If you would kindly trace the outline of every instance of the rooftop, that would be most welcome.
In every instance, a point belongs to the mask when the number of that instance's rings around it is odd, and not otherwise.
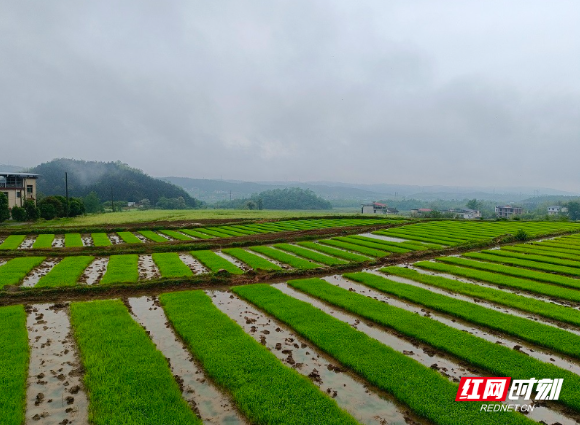
[[[27,178],[36,178],[40,175],[38,174],[29,173],[11,172],[1,172],[0,170],[0,176],[3,177],[7,177],[11,176]]]

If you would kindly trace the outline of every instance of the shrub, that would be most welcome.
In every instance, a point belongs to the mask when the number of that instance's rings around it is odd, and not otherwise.
[[[6,220],[10,218],[10,212],[8,206],[8,200],[7,196],[3,193],[0,193],[0,222],[6,221]]]
[[[27,214],[25,209],[21,207],[16,206],[11,209],[11,213],[13,220],[20,222],[26,221],[27,219]]]
[[[40,217],[40,211],[35,202],[31,200],[27,200],[24,204],[24,209],[26,210],[27,218],[28,220],[33,221],[38,220]]]

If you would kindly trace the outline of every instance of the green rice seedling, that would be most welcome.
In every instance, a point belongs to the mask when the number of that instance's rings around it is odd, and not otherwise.
[[[164,356],[155,346],[143,328],[132,319],[127,309],[120,300],[71,303],[71,322],[85,372],[84,381],[90,402],[89,407],[89,417],[92,424],[98,425],[121,424],[146,425],[157,424],[182,424],[201,425],[202,421],[196,416],[182,397],[179,387],[171,372]]]
[[[294,268],[307,270],[321,267],[322,266],[309,261],[270,247],[264,246],[254,246],[249,248],[251,250],[266,256],[282,263],[287,264]]]
[[[526,244],[524,245],[506,246],[502,247],[502,251],[509,251],[521,253],[526,254],[534,254],[553,257],[572,260],[580,261],[580,252],[572,250],[557,248],[551,246]]]
[[[3,425],[20,425],[25,423],[26,395],[27,381],[29,358],[29,349],[26,325],[26,314],[22,305],[0,308],[0,356],[0,417]]]
[[[386,248],[388,247],[399,248],[403,249],[406,252],[410,251],[423,250],[427,250],[428,248],[425,244],[417,243],[400,242],[396,242],[386,241],[381,239],[368,237],[357,235],[351,235],[348,239],[375,243]]]
[[[92,256],[75,256],[71,257],[66,257],[53,268],[44,276],[39,281],[36,287],[51,287],[72,286],[76,285],[83,272],[94,259]]]
[[[41,264],[45,259],[45,257],[24,257],[22,258],[15,258],[0,266],[0,289],[8,285],[19,285],[27,274],[33,269]]]
[[[366,247],[373,248],[395,253],[406,253],[412,251],[410,248],[397,247],[390,244],[383,244],[379,242],[370,241],[357,238],[353,237],[337,237],[333,239]]]
[[[220,226],[219,228],[219,232],[223,234],[228,235],[228,237],[232,237],[245,236],[245,234],[226,227],[224,226]]]
[[[284,294],[277,289],[267,285],[234,286],[233,291],[242,297],[291,327],[298,333],[377,387],[393,395],[418,414],[439,425],[481,424],[522,424],[533,423],[522,416],[513,414],[483,415],[479,412],[482,403],[458,403],[454,401],[458,387],[437,372],[422,365],[413,359],[400,353],[359,331],[354,329],[350,325],[324,313],[311,305]],[[302,289],[300,282],[309,287],[314,279],[302,281],[291,281],[292,286]]]
[[[228,238],[232,236],[227,234],[219,231],[218,228],[198,228],[197,231],[205,233],[212,236],[213,237]]]
[[[180,231],[195,238],[202,239],[212,239],[215,237],[195,230],[187,229],[183,229]]]
[[[287,251],[299,256],[328,266],[348,264],[348,262],[338,258],[316,252],[299,246],[283,243],[279,244],[275,244],[274,247],[282,250]]]
[[[152,254],[152,258],[158,267],[163,278],[173,278],[190,277],[194,275],[192,271],[179,257],[179,253],[156,253]]]
[[[190,241],[193,239],[189,237],[180,232],[173,230],[160,230],[160,232],[176,240],[183,241]]]
[[[501,263],[533,269],[557,273],[574,276],[580,276],[580,268],[559,265],[543,262],[537,259],[531,259],[529,260],[517,258],[513,258],[510,256],[498,254],[490,250],[488,251],[469,253],[464,254],[465,257],[480,259],[486,261]],[[550,257],[541,257],[545,259]],[[504,253],[508,253],[506,250]]]
[[[190,252],[191,255],[198,260],[212,272],[219,272],[220,270],[224,270],[232,274],[243,274],[244,272],[234,264],[210,250],[199,250]]]
[[[132,232],[125,231],[123,232],[117,232],[117,233],[122,240],[126,243],[131,243],[129,244],[136,243],[141,243],[143,242],[132,233]]]
[[[36,239],[33,245],[33,249],[36,249],[51,248],[54,240],[55,236],[54,234],[39,234],[36,238]]]
[[[441,312],[490,329],[512,335],[524,340],[576,358],[580,357],[580,336],[564,330],[527,319],[494,310],[466,301],[460,300],[444,295],[439,294],[407,284],[396,282],[383,277],[367,273],[347,273],[345,277],[380,291],[428,308]]]
[[[65,247],[69,248],[70,247],[83,247],[84,245],[80,234],[78,233],[68,233],[66,234],[65,235]]]
[[[161,295],[160,300],[170,322],[209,376],[221,387],[226,388],[239,408],[247,417],[252,424],[313,424],[344,425],[357,423],[350,415],[339,408],[336,402],[323,393],[307,378],[281,363],[273,354],[247,334],[233,321],[213,304],[210,297],[201,291],[169,293]]]
[[[138,254],[127,254],[125,255],[113,255],[109,257],[106,273],[101,280],[100,284],[104,285],[122,283],[135,283],[139,280],[138,261]]]
[[[222,249],[222,252],[241,261],[256,270],[261,270],[270,271],[281,270],[281,267],[263,258],[243,249],[239,248],[231,248],[227,249]]]
[[[580,302],[580,292],[575,290],[560,287],[531,280],[507,276],[501,274],[468,268],[454,266],[446,264],[425,261],[414,263],[414,266],[429,270],[446,273],[479,281],[522,290],[547,296],[559,298],[571,301]]]
[[[297,245],[303,246],[310,249],[328,254],[335,257],[344,259],[351,262],[361,262],[368,261],[372,258],[358,254],[334,248],[324,245],[312,242],[297,242]]]
[[[394,307],[374,299],[332,285],[320,279],[306,279],[299,281],[290,281],[289,285],[294,288],[386,327],[448,353],[488,372],[492,376],[508,376],[514,379],[527,379],[531,376],[559,376],[568,382],[560,394],[560,403],[576,410],[580,410],[580,376],[574,373],[531,357],[505,346],[499,345],[458,329],[455,329],[437,321],[400,308]],[[240,294],[247,286],[232,289]],[[318,323],[319,328],[323,327],[322,323]],[[385,365],[381,362],[380,367]]]
[[[93,243],[95,247],[101,247],[113,245],[111,241],[106,233],[92,233],[91,236],[93,240]]]
[[[577,289],[580,289],[580,280],[551,273],[545,273],[517,267],[506,266],[501,264],[476,261],[463,258],[451,257],[442,257],[437,259],[437,261],[460,266],[499,273],[507,275],[529,279],[542,282],[550,283]]]
[[[555,258],[547,256],[532,254],[525,254],[500,250],[483,250],[482,253],[489,254],[497,255],[502,257],[506,257],[524,260],[550,264],[567,267],[574,268],[580,268],[580,262],[561,258]]]
[[[401,230],[395,229],[388,229],[383,235],[390,236],[405,239],[415,240],[425,242],[439,244],[439,245],[454,246],[460,244],[461,242],[453,239],[451,240],[444,238],[421,234],[415,234]]]
[[[445,247],[449,245],[449,243],[442,243],[444,242],[436,243],[431,241],[421,240],[422,238],[409,237],[396,235],[388,231],[390,230],[380,230],[378,231],[374,231],[373,234],[390,237],[393,237],[405,240],[404,244],[405,243],[409,244],[410,243],[420,244],[429,248],[439,249]],[[394,229],[389,229],[392,230]]]
[[[492,302],[493,303],[513,308],[526,312],[535,314],[552,319],[580,326],[580,311],[574,309],[566,306],[562,306],[548,302],[527,297],[523,297],[512,293],[475,284],[466,283],[453,279],[424,274],[408,268],[392,266],[380,269],[382,272],[408,279],[438,288]]]
[[[169,240],[153,231],[149,230],[142,230],[138,232],[141,234],[141,235],[154,242],[166,242]]]
[[[0,250],[14,250],[18,248],[24,241],[26,239],[26,235],[10,235],[4,240],[2,244],[0,244]]]
[[[386,251],[372,248],[365,247],[351,243],[343,242],[338,240],[332,239],[324,239],[317,242],[321,244],[328,245],[346,250],[353,252],[358,253],[371,257],[384,257],[390,255],[390,253]]]

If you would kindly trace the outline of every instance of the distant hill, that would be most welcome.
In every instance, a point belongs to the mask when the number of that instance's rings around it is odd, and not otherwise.
[[[192,196],[205,202],[211,203],[229,201],[231,191],[231,199],[247,199],[258,193],[271,190],[291,188],[300,188],[306,190],[311,190],[318,196],[328,201],[343,200],[350,200],[358,202],[369,202],[381,198],[385,194],[351,187],[329,186],[295,182],[283,183],[279,182],[273,183],[266,182],[262,183],[227,180],[198,179],[177,177],[164,177],[163,180],[179,186],[183,188]]]
[[[0,164],[0,172],[7,172],[11,173],[16,172],[20,172],[24,170],[25,170],[26,167],[21,166],[9,165],[4,164]]]
[[[200,203],[181,188],[169,183],[152,177],[139,170],[120,162],[106,162],[86,161],[70,159],[55,159],[49,162],[41,164],[28,171],[39,174],[38,185],[38,191],[44,195],[65,195],[65,172],[68,172],[69,195],[77,197],[84,197],[94,190],[102,201],[110,200],[112,188],[114,200],[137,202],[143,199],[149,199],[153,205],[162,197],[169,198],[183,197],[187,205],[191,207],[198,207]]]
[[[333,182],[298,182],[294,181],[286,182],[273,181],[261,182],[249,182],[230,180],[199,179],[176,177],[164,177],[163,180],[177,185],[185,189],[191,196],[209,203],[223,202],[231,200],[251,198],[255,194],[269,190],[297,187],[306,190],[311,190],[318,196],[331,202],[335,206],[358,206],[362,203],[384,199],[390,199],[394,201],[416,200],[421,202],[446,201],[456,201],[463,205],[465,200],[473,198],[501,203],[520,202],[524,199],[541,195],[548,195],[558,197],[576,195],[572,193],[548,188],[510,187],[501,188],[485,187],[420,186],[416,185],[376,184],[356,184]]]

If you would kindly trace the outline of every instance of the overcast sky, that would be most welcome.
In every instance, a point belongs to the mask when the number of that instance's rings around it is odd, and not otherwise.
[[[580,1],[491,0],[385,1],[300,0],[284,1],[150,1],[146,0],[50,1],[7,0],[0,3],[0,163],[31,166],[58,157],[105,161],[120,160],[156,176],[258,180],[342,181],[347,182],[503,186],[542,186],[580,192]]]

